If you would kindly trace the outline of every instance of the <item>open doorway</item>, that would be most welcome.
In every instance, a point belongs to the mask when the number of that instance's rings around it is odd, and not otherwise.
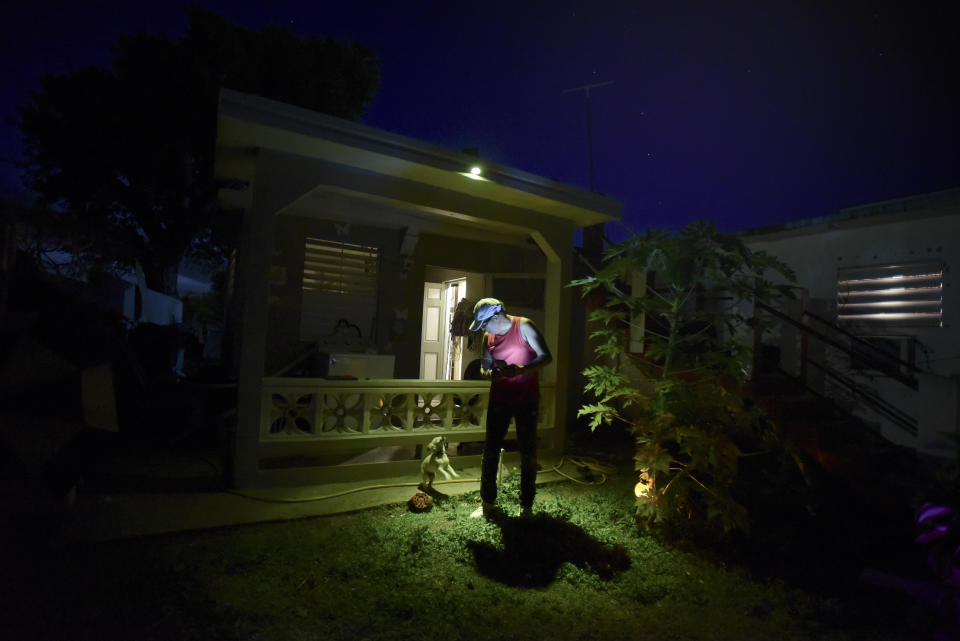
[[[471,301],[481,298],[485,282],[483,275],[440,268],[430,268],[427,275],[434,277],[424,283],[420,369],[420,380],[462,380],[465,368],[475,356],[467,347],[467,337],[453,335],[450,330],[456,314],[458,304],[465,300],[467,306],[472,305]]]
[[[441,283],[429,282],[424,283],[423,312],[423,326],[420,375],[421,380],[462,380],[463,337],[453,335],[450,331],[458,303],[467,297],[467,281],[465,276],[442,281]]]

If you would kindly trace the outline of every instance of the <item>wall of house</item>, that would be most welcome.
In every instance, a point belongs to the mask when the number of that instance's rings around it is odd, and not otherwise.
[[[948,266],[944,278],[943,311],[943,327],[908,327],[885,330],[877,333],[914,337],[917,342],[917,365],[928,373],[920,376],[920,389],[917,393],[883,376],[874,376],[870,382],[884,399],[917,418],[920,424],[920,435],[912,437],[881,417],[870,417],[881,423],[884,433],[889,439],[931,454],[947,454],[951,448],[941,432],[959,433],[958,406],[960,371],[960,293],[950,270],[960,267],[960,211],[937,216],[908,211],[894,219],[887,217],[879,220],[863,219],[821,224],[800,229],[756,236],[745,235],[743,239],[752,250],[762,250],[778,257],[796,271],[798,285],[809,290],[808,308],[830,320],[836,320],[836,290],[838,268],[910,262],[942,261]],[[783,332],[781,345],[785,368],[796,366],[799,341],[795,332]],[[820,349],[811,341],[812,349]]]
[[[280,215],[275,218],[273,269],[278,278],[271,284],[268,311],[268,330],[265,374],[271,375],[309,348],[309,343],[300,340],[300,329],[305,237],[311,236],[375,246],[379,249],[380,262],[378,273],[378,315],[371,318],[346,318],[349,322],[359,327],[362,333],[362,340],[346,345],[337,344],[335,336],[331,338],[330,351],[374,351],[378,353],[390,353],[391,334],[394,330],[391,310],[397,308],[403,289],[399,286],[404,272],[400,251],[401,231],[353,224],[346,226],[329,221],[293,215]]]

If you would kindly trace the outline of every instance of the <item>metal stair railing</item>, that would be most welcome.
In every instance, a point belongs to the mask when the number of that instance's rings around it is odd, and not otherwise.
[[[826,332],[811,328],[808,323],[794,318],[760,301],[756,301],[757,308],[794,327],[802,332],[802,337],[811,336],[853,357],[858,358],[884,374],[915,391],[919,389],[919,383],[912,373],[921,371],[913,365],[894,356],[811,312],[803,311],[801,319],[811,319],[825,326]],[[918,421],[914,418],[848,377],[823,364],[809,358],[804,348],[801,355],[802,369],[805,373],[807,364],[812,365],[831,379],[868,404],[876,411],[913,436],[918,435]],[[841,334],[853,344],[866,351],[855,351],[849,344],[827,334],[831,331]],[[804,374],[799,381],[809,389]],[[910,373],[901,372],[901,367],[907,368]],[[865,358],[865,353],[872,355]]]
[[[886,351],[814,313],[809,311],[803,311],[802,317],[814,320],[829,330],[842,335],[859,349],[855,354],[851,346],[847,353],[863,361],[869,366],[901,382],[915,390],[918,388],[918,383],[912,373],[918,373],[922,371],[912,363],[904,360]],[[909,373],[903,373],[900,369],[904,369]]]
[[[863,400],[904,430],[914,436],[918,436],[918,420],[886,401],[878,395],[866,390],[849,378],[813,359],[808,359],[808,363],[820,370],[829,378],[843,386],[850,392]]]
[[[906,366],[912,373],[921,371],[911,364],[891,355],[887,352],[818,316],[812,312],[804,311],[802,317],[812,319],[826,326],[829,331],[837,332],[849,339],[865,352],[859,351],[855,354],[853,349],[842,341],[832,337],[826,333],[812,328],[801,320],[797,320],[782,312],[768,305],[758,301],[756,305],[760,309],[799,329],[800,331],[844,352],[848,355],[866,361],[868,365],[914,390],[919,389],[919,384],[916,378],[911,374],[900,371],[901,366]]]

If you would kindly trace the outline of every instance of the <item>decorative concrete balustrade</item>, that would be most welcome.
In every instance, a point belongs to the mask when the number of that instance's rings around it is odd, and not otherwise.
[[[377,380],[348,381],[296,378],[264,378],[262,412],[260,424],[260,443],[265,446],[283,443],[361,445],[392,445],[422,441],[425,435],[446,435],[450,441],[483,440],[490,383],[474,381]],[[554,386],[550,384],[541,384],[539,428],[545,430],[553,429]]]

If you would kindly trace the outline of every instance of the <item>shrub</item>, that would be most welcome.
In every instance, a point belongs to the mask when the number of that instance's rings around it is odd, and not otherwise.
[[[677,233],[654,230],[632,237],[605,252],[603,267],[596,275],[572,282],[585,295],[596,290],[606,294],[605,303],[588,316],[599,327],[590,334],[598,361],[585,369],[586,390],[595,400],[580,407],[579,416],[587,416],[592,431],[602,424],[626,426],[635,440],[637,515],[641,522],[649,524],[682,515],[725,531],[749,528],[748,512],[732,494],[742,456],[767,451],[779,441],[773,427],[741,394],[749,352],[742,329],[753,326],[754,320],[740,310],[755,298],[768,302],[791,293],[791,286],[775,285],[764,276],[771,270],[793,282],[794,276],[788,266],[763,252],[752,252],[736,237],[718,233],[713,223],[695,222]],[[630,328],[642,329],[642,337],[634,337],[634,351],[630,350]],[[639,275],[643,280],[629,292],[625,283]]]

